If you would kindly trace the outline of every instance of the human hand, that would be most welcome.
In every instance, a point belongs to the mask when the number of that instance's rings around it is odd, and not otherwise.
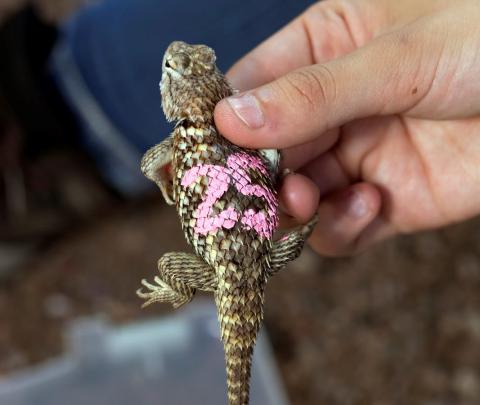
[[[256,88],[220,102],[215,109],[215,121],[220,132],[234,143],[247,147],[284,149],[284,165],[297,172],[285,178],[279,194],[286,212],[301,222],[308,220],[316,210],[319,214],[319,222],[310,240],[312,247],[324,255],[340,255],[352,253],[388,236],[439,227],[477,215],[480,211],[480,48],[480,3],[475,0],[404,0],[400,2],[385,0],[327,0],[313,6],[234,65],[228,75],[234,85],[241,90]]]

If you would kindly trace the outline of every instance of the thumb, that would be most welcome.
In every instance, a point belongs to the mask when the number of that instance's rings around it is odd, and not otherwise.
[[[225,99],[218,103],[215,112],[215,122],[220,132],[233,142],[242,146],[257,148],[275,147],[282,148],[300,144],[312,140],[327,130],[337,127],[351,120],[369,116],[399,113],[408,110],[420,102],[430,89],[441,52],[441,46],[429,45],[427,34],[418,30],[414,33],[403,30],[379,37],[366,46],[338,59],[326,63],[313,65],[293,71],[266,85]]]

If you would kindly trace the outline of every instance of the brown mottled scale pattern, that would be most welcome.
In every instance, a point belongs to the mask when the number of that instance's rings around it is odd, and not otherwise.
[[[215,53],[205,45],[189,45],[182,42],[174,42],[168,48],[163,61],[161,88],[163,106],[167,119],[177,122],[173,134],[164,141],[147,151],[142,161],[142,170],[146,176],[158,184],[167,202],[175,205],[187,240],[192,246],[195,253],[171,252],[164,255],[158,262],[159,275],[154,278],[154,284],[141,280],[147,291],[139,290],[137,295],[146,300],[145,306],[154,302],[171,302],[175,308],[191,300],[196,289],[214,292],[226,360],[229,405],[247,405],[249,401],[249,385],[252,354],[258,330],[262,321],[265,286],[269,277],[299,255],[307,238],[316,222],[315,218],[303,227],[289,232],[276,242],[271,239],[277,223],[277,205],[275,187],[277,161],[268,161],[263,152],[239,148],[218,134],[213,121],[213,109],[219,100],[234,93],[215,65]]]

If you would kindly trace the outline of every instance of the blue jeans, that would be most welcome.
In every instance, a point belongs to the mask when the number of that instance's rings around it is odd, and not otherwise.
[[[60,90],[79,120],[84,142],[95,158],[106,179],[120,191],[126,194],[136,194],[146,189],[149,185],[139,171],[139,162],[142,154],[149,147],[165,138],[171,131],[171,126],[165,121],[161,107],[158,85],[161,75],[161,63],[164,51],[170,42],[174,40],[207,44],[216,51],[219,68],[224,71],[239,58],[303,11],[313,0],[106,0],[85,8],[71,18],[65,26],[51,58],[52,71]]]

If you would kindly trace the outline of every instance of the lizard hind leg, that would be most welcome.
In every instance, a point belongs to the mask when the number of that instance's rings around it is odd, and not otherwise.
[[[316,213],[306,224],[288,233],[278,240],[274,242],[271,257],[271,266],[269,270],[269,274],[272,275],[282,269],[285,265],[294,260],[301,254],[306,241],[310,235],[318,221],[318,216]]]
[[[196,289],[207,291],[215,291],[217,284],[217,278],[215,272],[209,265],[196,255],[182,252],[170,252],[162,256],[158,262],[158,267],[160,275],[154,278],[155,285],[142,279],[142,284],[148,291],[137,290],[137,295],[141,298],[145,300],[143,307],[147,306],[155,302],[170,302],[175,309],[191,301],[194,295]]]

